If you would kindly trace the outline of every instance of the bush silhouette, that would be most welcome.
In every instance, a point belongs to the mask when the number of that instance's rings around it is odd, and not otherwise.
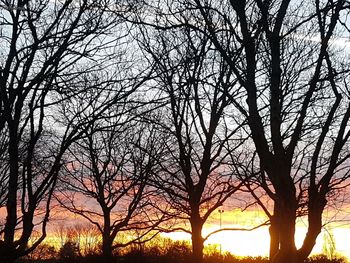
[[[315,255],[313,256],[312,256],[305,261],[305,263],[347,263],[347,260],[343,257],[336,257],[332,259],[328,259],[326,255]]]
[[[71,262],[78,258],[79,256],[79,249],[76,243],[71,241],[67,241],[62,247],[59,251],[59,258],[61,261],[62,262]]]

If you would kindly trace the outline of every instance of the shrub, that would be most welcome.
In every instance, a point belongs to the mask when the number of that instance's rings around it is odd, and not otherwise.
[[[57,259],[58,255],[58,253],[54,247],[50,245],[44,243],[42,244],[41,244],[32,252],[27,256],[27,258],[35,260],[42,260]]]
[[[322,254],[320,255],[316,255],[312,256],[305,261],[305,263],[347,263],[347,260],[343,257],[339,256],[332,259],[328,259],[326,255],[322,255]]]
[[[71,262],[76,259],[79,255],[79,249],[76,243],[71,241],[67,241],[62,247],[59,252],[59,258],[64,262]]]

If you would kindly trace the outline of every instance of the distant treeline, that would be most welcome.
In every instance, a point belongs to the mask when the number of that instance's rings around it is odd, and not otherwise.
[[[151,245],[145,246],[140,251],[140,247],[133,246],[121,251],[121,255],[115,254],[107,263],[190,263],[191,261],[192,255],[190,243],[183,241],[172,241],[167,239],[162,241],[164,242],[158,246],[155,243]],[[98,252],[87,254],[82,256],[76,243],[68,242],[58,250],[51,246],[46,244],[41,245],[35,252],[18,261],[18,263],[101,263],[107,262]],[[238,257],[228,252],[223,252],[222,255],[216,247],[211,249],[206,249],[206,253],[204,255],[204,263],[267,263],[271,261],[266,257],[253,257],[249,256],[243,257],[242,256]],[[342,257],[335,257],[331,260],[324,255],[314,255],[307,259],[304,263],[347,263],[348,261]]]

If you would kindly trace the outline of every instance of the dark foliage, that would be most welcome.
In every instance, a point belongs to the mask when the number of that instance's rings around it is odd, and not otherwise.
[[[190,262],[191,254],[184,245],[178,244],[173,246],[173,250],[170,249],[162,253],[160,249],[153,248],[147,252],[142,252],[134,250],[123,256],[115,256],[110,263],[182,263]],[[204,263],[216,263],[220,262],[225,263],[269,263],[270,261],[265,257],[237,257],[229,253],[227,253],[221,256],[218,254],[209,255],[204,258]],[[89,255],[84,257],[72,257],[68,260],[67,258],[63,259],[51,259],[43,260],[23,259],[17,262],[19,263],[67,263],[65,262],[74,263],[103,263],[105,262],[100,255]],[[348,263],[344,258],[340,257],[331,260],[323,255],[318,255],[308,258],[304,263]]]
[[[62,247],[59,252],[59,259],[60,257],[62,263],[65,262],[70,263],[68,262],[73,262],[78,258],[79,254],[79,249],[77,244],[71,241],[67,241]]]

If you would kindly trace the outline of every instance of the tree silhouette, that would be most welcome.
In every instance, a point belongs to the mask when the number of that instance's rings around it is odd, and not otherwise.
[[[222,2],[191,0],[174,0],[147,4],[147,12],[138,12],[133,19],[138,23],[145,24],[161,31],[171,31],[176,29],[191,30],[206,36],[228,66],[229,70],[237,80],[237,85],[227,95],[237,110],[234,116],[238,113],[246,119],[259,160],[259,164],[256,170],[261,172],[256,181],[274,202],[273,212],[265,206],[264,210],[271,219],[271,246],[270,255],[272,262],[301,262],[309,255],[322,228],[322,213],[333,191],[345,186],[348,178],[348,139],[350,135],[348,129],[350,114],[348,84],[348,63],[339,58],[345,54],[337,45],[337,38],[347,36],[346,15],[349,7],[347,1],[323,1],[297,2],[288,0],[276,1],[226,1]],[[296,250],[294,237],[296,218],[301,212],[308,215],[308,230],[301,248]],[[251,193],[257,197],[256,192]]]
[[[119,21],[112,16],[106,17],[108,2],[92,1],[69,1],[55,2],[39,1],[14,1],[13,5],[6,1],[2,1],[2,10],[0,16],[1,38],[0,83],[0,129],[1,147],[1,191],[6,187],[6,193],[1,192],[1,203],[6,205],[6,217],[0,243],[0,262],[11,262],[35,249],[46,236],[46,227],[49,217],[51,199],[57,179],[57,173],[61,166],[61,159],[69,144],[82,134],[81,124],[87,124],[106,109],[107,105],[100,105],[94,115],[79,117],[79,123],[75,122],[78,118],[79,112],[69,120],[64,127],[57,123],[58,117],[55,113],[57,105],[82,93],[88,94],[87,90],[100,86],[84,86],[77,82],[82,73],[93,72],[102,65],[106,68],[109,64],[103,63],[106,57],[113,59],[114,55],[109,52],[111,46],[115,46],[116,40],[120,38],[119,34],[111,35]],[[40,228],[41,236],[30,246],[28,242],[35,227]],[[91,103],[95,100],[87,95],[84,105]],[[100,41],[109,35],[109,41]],[[108,75],[103,81],[109,81]],[[94,60],[99,55],[99,61]]]
[[[134,242],[140,242],[147,237],[161,218],[156,217],[151,213],[154,194],[154,189],[148,187],[148,183],[151,173],[154,172],[155,162],[143,148],[150,149],[153,157],[158,154],[157,140],[151,127],[138,124],[125,116],[129,115],[114,106],[112,113],[119,111],[120,115],[103,119],[91,126],[86,132],[85,136],[70,146],[67,163],[60,179],[62,183],[62,190],[58,198],[60,204],[71,212],[84,218],[96,226],[102,237],[102,252],[105,260],[111,260],[113,249],[125,246]],[[139,234],[124,243],[115,242],[118,234],[126,232],[130,233],[135,230],[139,230]]]
[[[218,56],[208,38],[189,29],[162,31],[147,31],[145,27],[141,32],[144,38],[140,42],[151,62],[155,64],[156,77],[154,79],[158,96],[166,103],[161,109],[160,117],[151,121],[159,127],[159,138],[163,137],[166,152],[157,160],[162,169],[153,176],[152,182],[160,191],[165,203],[160,203],[158,208],[166,214],[172,216],[178,221],[173,227],[163,228],[164,231],[180,230],[191,234],[192,242],[193,262],[202,262],[203,252],[204,241],[209,237],[202,237],[202,231],[203,227],[210,215],[238,190],[241,184],[236,177],[240,175],[240,171],[245,168],[232,161],[243,151],[241,147],[248,135],[239,131],[243,123],[242,119],[230,119],[228,112],[232,110],[228,94],[233,93],[236,81],[226,63]],[[183,226],[187,220],[190,224],[190,228]]]
[[[291,1],[228,1],[222,5],[197,0],[180,2],[186,4],[191,15],[196,17],[188,21],[181,17],[184,26],[194,27],[208,36],[239,81],[240,89],[246,94],[242,97],[232,97],[233,103],[247,120],[259,159],[261,171],[260,180],[268,194],[274,201],[273,213],[270,214],[271,222],[271,262],[302,262],[311,252],[322,226],[322,213],[331,192],[341,186],[348,177],[348,173],[343,171],[349,157],[347,149],[349,134],[348,128],[350,113],[347,82],[349,69],[338,58],[338,51],[331,39],[339,33],[338,29],[347,5],[345,1],[315,1],[311,3],[295,3]],[[294,237],[296,218],[301,207],[307,209],[308,230],[301,248],[296,250]],[[204,22],[199,26],[191,22],[200,20]]]

